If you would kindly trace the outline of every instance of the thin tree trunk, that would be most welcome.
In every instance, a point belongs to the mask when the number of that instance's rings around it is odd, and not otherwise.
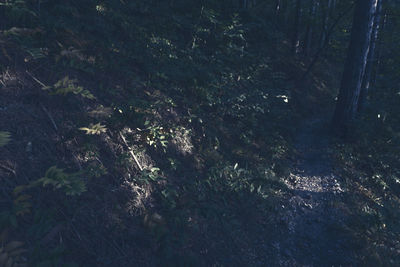
[[[362,80],[365,69],[371,37],[373,22],[373,15],[376,10],[378,0],[357,0],[354,14],[351,38],[343,74],[335,112],[333,118],[333,125],[335,132],[343,136],[346,136],[350,127],[356,116],[360,92]]]
[[[291,1],[294,1],[292,0],[285,3],[284,21],[284,26],[286,27],[287,33],[288,31],[290,35],[292,33],[292,29],[291,29],[293,25],[292,21],[291,12]]]
[[[309,19],[307,24],[307,28],[304,40],[304,55],[307,56],[309,55],[311,49],[313,33],[313,26],[315,19],[316,7],[317,5],[316,0],[312,0],[309,13]]]
[[[323,16],[322,21],[322,29],[320,41],[320,46],[321,48],[324,44],[326,37],[327,34],[329,21],[332,14],[333,13],[332,8],[332,1],[334,0],[328,0],[327,6],[323,13],[322,11]]]
[[[296,0],[295,13],[295,18],[293,27],[292,44],[292,53],[294,56],[298,54],[299,46],[299,28],[300,24],[301,8],[301,0]]]
[[[281,0],[276,0],[275,7],[275,14],[278,22],[279,22],[279,18],[281,9]]]
[[[375,52],[376,42],[378,38],[380,24],[382,7],[382,0],[378,0],[378,2],[376,10],[373,21],[373,27],[371,39],[369,49],[367,63],[365,68],[365,72],[363,76],[363,79],[361,87],[359,103],[358,104],[358,111],[362,111],[366,104],[368,94],[371,84],[371,76],[373,68],[375,64]]]
[[[332,24],[327,31],[325,41],[315,54],[311,62],[304,73],[300,80],[302,81],[305,80],[310,73],[312,69],[317,62],[319,58],[322,54],[325,48],[328,44],[330,39],[330,36],[333,34],[334,30],[344,16],[345,17],[352,9],[353,5],[350,7],[344,12],[335,19]]]
[[[371,81],[371,85],[377,84],[376,83],[376,81],[377,77],[380,72],[381,63],[382,53],[383,40],[382,36],[385,30],[386,25],[387,21],[387,16],[386,12],[383,16],[382,26],[379,32],[380,32],[379,36],[379,40],[377,48],[376,65],[374,71],[372,75]]]

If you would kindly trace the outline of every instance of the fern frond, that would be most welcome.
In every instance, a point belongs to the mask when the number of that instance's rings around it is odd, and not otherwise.
[[[86,134],[91,135],[98,135],[104,132],[106,132],[107,128],[106,129],[105,125],[102,125],[99,123],[95,124],[90,124],[89,127],[83,127],[79,128],[79,130],[86,131]]]
[[[64,96],[71,93],[82,96],[82,97],[90,99],[95,99],[95,97],[89,90],[85,89],[81,86],[77,85],[78,81],[75,79],[71,79],[67,76],[55,83],[53,87],[46,86],[41,89],[50,91],[50,94],[55,95],[62,95]]]
[[[17,241],[9,241],[9,243],[6,239],[6,235],[7,237],[6,231],[3,231],[1,235],[0,236],[0,266],[8,266],[12,267],[17,266],[27,266],[26,262],[26,258],[24,257],[27,250],[23,248],[24,244],[23,242]]]
[[[10,142],[11,138],[10,138],[11,136],[9,132],[1,132],[0,130],[0,147],[4,146]]]
[[[31,212],[32,203],[30,202],[31,196],[26,194],[18,196],[14,201],[13,200],[14,204],[13,209],[16,216],[22,216]]]
[[[46,171],[45,176],[31,183],[31,186],[41,185],[44,186],[51,185],[55,189],[62,189],[66,195],[79,195],[86,191],[86,186],[85,182],[81,179],[82,172],[71,173],[71,174],[67,173],[62,169],[57,168],[56,166],[52,166]]]

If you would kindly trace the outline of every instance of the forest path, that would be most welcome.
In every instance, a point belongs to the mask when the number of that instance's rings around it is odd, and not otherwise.
[[[284,226],[279,247],[280,260],[279,266],[350,266],[355,264],[355,259],[351,247],[350,233],[346,229],[346,205],[344,201],[345,190],[341,187],[341,178],[334,174],[331,153],[331,140],[329,132],[329,117],[320,114],[306,119],[298,130],[296,141],[296,149],[299,155],[294,165],[294,171],[285,182],[293,193],[284,207],[284,212],[283,216]]]

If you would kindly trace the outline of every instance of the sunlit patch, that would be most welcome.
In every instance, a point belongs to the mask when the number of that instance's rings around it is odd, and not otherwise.
[[[183,155],[192,154],[193,150],[193,146],[191,138],[191,131],[183,127],[179,127],[173,131],[171,144],[172,144],[179,153]]]
[[[112,109],[108,107],[104,107],[103,105],[99,105],[94,109],[88,112],[88,115],[94,118],[108,118],[110,117],[112,113]]]
[[[287,103],[289,102],[289,97],[285,95],[279,95],[275,97],[283,99],[284,102]]]
[[[105,8],[103,5],[96,5],[96,11],[98,11],[100,13],[104,13],[106,9]]]

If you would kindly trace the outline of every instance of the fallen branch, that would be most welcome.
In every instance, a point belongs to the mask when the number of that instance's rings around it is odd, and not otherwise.
[[[122,139],[124,143],[127,147],[130,153],[137,165],[141,172],[142,170],[143,172],[143,169],[137,158],[132,149],[128,144],[124,136],[121,131],[119,132],[121,139]]]
[[[56,131],[57,132],[58,132],[58,128],[53,118],[46,108],[40,103],[40,105],[42,109],[46,114],[50,120],[53,126]],[[36,81],[40,86],[41,84],[42,88],[46,88],[47,86],[42,82],[31,74],[27,69],[26,72],[34,81]]]
[[[35,77],[27,70],[26,71],[26,72],[30,77],[44,88],[47,87],[47,86]]]
[[[40,103],[40,105],[42,109],[46,114],[51,122],[56,132],[58,132],[58,128],[52,116],[48,111],[43,105],[43,104]]]
[[[0,168],[4,170],[10,172],[8,173],[12,173],[16,178],[17,176],[16,172],[15,170],[10,168],[7,166],[0,164]]]

